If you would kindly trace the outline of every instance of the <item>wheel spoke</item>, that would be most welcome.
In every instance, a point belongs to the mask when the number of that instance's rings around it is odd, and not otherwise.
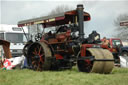
[[[38,62],[37,70],[40,71],[42,70],[42,63],[40,62]]]
[[[34,70],[36,70],[37,66],[37,62],[35,61],[33,61],[32,64]]]
[[[40,55],[41,51],[41,47],[40,45],[38,55]]]
[[[37,54],[35,52],[31,52],[35,55]]]
[[[37,61],[32,61],[32,64],[35,64],[36,62]]]
[[[40,61],[40,62],[44,63],[44,60],[41,56]]]

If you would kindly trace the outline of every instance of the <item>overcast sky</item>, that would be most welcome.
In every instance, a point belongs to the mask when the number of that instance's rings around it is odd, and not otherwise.
[[[88,23],[86,24],[85,25],[85,32],[87,36],[93,30],[95,30],[100,33],[102,37],[106,36],[108,37],[112,37],[113,34],[114,36],[115,31],[114,20],[121,14],[128,14],[128,0],[0,0],[0,24],[17,24],[18,21],[28,19],[35,17],[46,16],[52,10],[59,5],[67,5],[72,8],[76,9],[76,5],[79,4],[83,3],[85,9],[83,9],[89,13],[90,13],[91,17],[91,21],[85,23]]]

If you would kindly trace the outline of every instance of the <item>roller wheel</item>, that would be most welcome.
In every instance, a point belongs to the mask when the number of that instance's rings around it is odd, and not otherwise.
[[[110,73],[112,70],[114,66],[114,61],[105,61],[104,62],[105,58],[107,60],[109,59],[114,60],[113,57],[112,53],[105,49],[97,48],[88,48],[86,51],[86,56],[94,56],[96,60],[97,59],[102,59],[103,61],[98,61],[88,59],[84,60],[79,60],[78,59],[77,64],[79,71],[86,72],[102,73]]]
[[[28,59],[30,62],[29,61],[30,65],[31,63],[32,69],[39,71],[45,70],[49,70],[51,65],[51,60],[50,62],[51,56],[51,52],[49,48],[45,43],[41,42],[36,42],[34,43],[29,47],[28,52]]]

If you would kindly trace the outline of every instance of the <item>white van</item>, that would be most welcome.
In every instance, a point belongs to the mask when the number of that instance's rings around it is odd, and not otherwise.
[[[27,42],[27,38],[26,40],[27,34],[25,37],[24,32],[27,33],[28,33],[28,29],[26,28],[21,28],[16,25],[10,25],[4,24],[0,24],[0,39],[6,40],[10,42],[10,49],[13,57],[21,56],[23,54],[22,51],[22,50],[24,46],[25,42]]]

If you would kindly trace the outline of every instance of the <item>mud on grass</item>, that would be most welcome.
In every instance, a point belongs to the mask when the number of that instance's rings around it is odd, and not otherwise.
[[[27,69],[19,70],[18,69],[14,70],[0,70],[0,85],[128,85],[128,69],[124,68],[114,68],[111,74],[101,74],[91,73],[87,73],[79,72],[75,66],[74,68],[70,70],[58,71],[49,71],[39,72]]]

